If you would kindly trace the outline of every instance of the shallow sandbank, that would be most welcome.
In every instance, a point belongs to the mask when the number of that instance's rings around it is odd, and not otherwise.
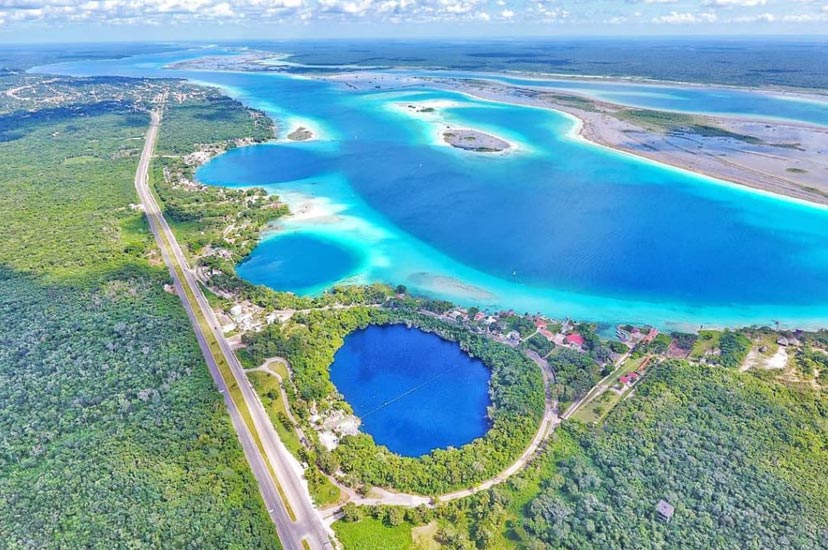
[[[769,121],[723,116],[680,115],[692,119],[692,124],[669,126],[647,124],[647,117],[631,116],[636,111],[646,111],[592,99],[575,93],[508,85],[493,81],[424,77],[371,73],[355,75],[342,75],[332,78],[354,89],[389,89],[433,88],[460,92],[485,100],[555,109],[577,117],[582,122],[577,135],[591,142],[676,167],[755,189],[819,204],[828,204],[828,128],[778,120]]]

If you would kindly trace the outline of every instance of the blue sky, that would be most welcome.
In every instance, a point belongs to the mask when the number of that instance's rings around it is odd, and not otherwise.
[[[828,0],[0,0],[0,42],[127,40],[209,40],[251,38],[433,36],[467,37],[589,35],[668,35],[701,34],[758,35],[776,34],[801,35],[828,35]]]

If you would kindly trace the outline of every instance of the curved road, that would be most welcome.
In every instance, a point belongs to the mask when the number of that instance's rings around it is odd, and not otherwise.
[[[535,455],[543,442],[547,439],[562,420],[557,413],[558,404],[552,395],[552,386],[555,382],[555,375],[545,359],[541,358],[538,354],[530,350],[527,355],[541,370],[545,391],[545,410],[538,429],[533,439],[518,459],[505,469],[493,477],[480,482],[472,487],[442,494],[432,498],[415,494],[398,492],[378,487],[371,488],[375,497],[364,497],[332,476],[327,476],[346,496],[348,501],[358,505],[370,506],[383,505],[407,507],[427,506],[432,507],[439,503],[449,502],[473,495],[503,482],[522,470]],[[268,367],[273,363],[278,362],[290,368],[289,362],[284,357],[271,357],[260,366],[245,372],[263,371],[271,373],[280,381],[280,388],[288,413],[291,414],[288,400],[281,383],[281,378]],[[325,509],[322,513],[327,522],[331,523],[340,517],[341,504]]]
[[[280,441],[262,405],[247,379],[241,366],[227,341],[188,264],[148,185],[148,172],[156,141],[161,118],[160,112],[154,110],[135,178],[135,187],[145,210],[150,227],[174,282],[175,288],[189,317],[211,374],[224,399],[230,418],[239,438],[283,547],[288,550],[316,550],[333,548],[332,535],[313,505],[302,475],[301,467]],[[249,412],[264,452],[260,451],[255,439],[230,395],[202,328],[185,291],[185,285],[195,298],[197,305],[233,374]],[[296,519],[291,521],[290,514],[279,493],[280,488]],[[268,469],[268,464],[276,475],[275,482]],[[176,266],[184,276],[182,280]]]

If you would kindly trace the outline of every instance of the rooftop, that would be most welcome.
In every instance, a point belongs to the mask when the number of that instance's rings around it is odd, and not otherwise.
[[[674,511],[674,507],[663,499],[657,503],[656,510],[659,516],[665,520],[669,521],[673,515]]]

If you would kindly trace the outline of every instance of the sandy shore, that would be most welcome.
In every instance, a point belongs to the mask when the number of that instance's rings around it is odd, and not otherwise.
[[[580,120],[577,136],[590,142],[686,170],[766,192],[824,205],[828,204],[828,128],[778,120],[768,121],[730,117],[692,115],[693,125],[686,128],[660,128],[641,123],[629,116],[634,109],[573,94],[528,87],[516,87],[490,81],[361,73],[357,75],[339,75],[331,78],[353,89],[386,89],[390,90],[435,88],[460,92],[485,100],[549,108],[566,113]],[[699,132],[699,127],[713,130]]]
[[[518,144],[496,135],[474,128],[458,126],[450,123],[444,115],[444,110],[461,106],[458,102],[446,100],[424,100],[426,101],[405,102],[393,103],[390,107],[396,111],[414,117],[432,124],[434,137],[432,142],[436,145],[447,145],[459,149],[471,152],[489,154],[502,154],[515,151],[519,148]]]

